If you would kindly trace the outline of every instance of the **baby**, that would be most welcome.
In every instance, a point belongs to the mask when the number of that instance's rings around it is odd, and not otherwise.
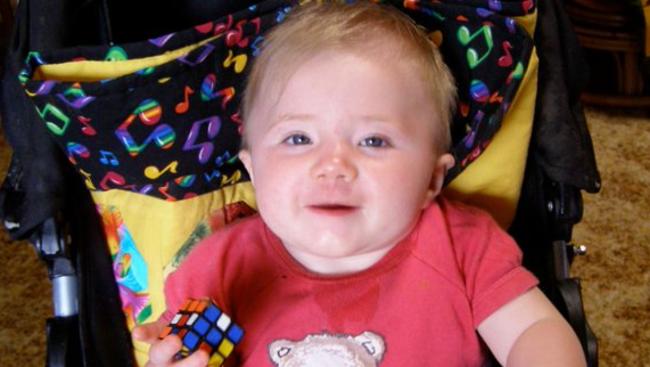
[[[209,356],[198,351],[184,360],[173,362],[173,356],[180,348],[180,339],[172,335],[158,341],[157,336],[186,298],[210,297],[247,332],[228,364],[254,366],[482,366],[487,360],[485,344],[500,363],[509,366],[585,366],[581,346],[570,327],[536,286],[538,280],[521,266],[521,253],[511,238],[483,211],[446,200],[439,195],[446,170],[452,166],[449,126],[455,99],[455,84],[435,45],[407,16],[391,8],[365,2],[348,5],[326,2],[319,5],[305,5],[267,35],[265,45],[252,70],[243,103],[244,141],[240,155],[255,188],[259,214],[225,228],[204,240],[166,281],[167,310],[157,322],[135,328],[134,338],[151,343],[149,366],[205,366]]]

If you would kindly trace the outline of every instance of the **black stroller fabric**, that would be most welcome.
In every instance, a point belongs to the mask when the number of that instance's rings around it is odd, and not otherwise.
[[[26,98],[22,87],[16,78],[30,49],[44,49],[64,47],[84,42],[79,38],[93,33],[78,34],[68,33],[71,24],[78,24],[75,17],[85,12],[81,3],[65,0],[57,1],[21,0],[16,11],[14,31],[10,40],[3,68],[1,106],[4,131],[14,151],[10,168],[0,193],[0,216],[11,236],[16,239],[33,236],[42,222],[48,218],[59,218],[64,211],[74,229],[69,233],[81,243],[103,244],[101,228],[89,202],[90,196],[83,191],[79,194],[81,182],[49,135],[30,100]],[[68,335],[80,335],[84,345],[73,344],[76,337],[70,336],[50,340],[48,352],[58,356],[73,353],[72,361],[86,361],[86,365],[128,366],[133,364],[129,335],[126,329],[118,326],[124,323],[107,249],[103,246],[79,246],[80,253],[70,254],[78,261],[75,265],[80,273],[85,274],[79,278],[79,317],[71,318],[80,322],[64,323],[70,327],[76,327],[79,331],[70,331]]]
[[[539,25],[536,30],[535,39],[540,61],[539,76],[539,88],[531,150],[542,166],[549,178],[557,182],[564,183],[594,193],[600,189],[600,178],[597,168],[592,144],[579,98],[587,83],[589,72],[576,36],[561,2],[557,0],[549,0],[539,4],[538,19]]]
[[[14,32],[8,43],[7,55],[3,69],[0,105],[5,134],[15,152],[0,195],[0,216],[5,220],[5,226],[14,239],[25,238],[33,229],[63,206],[65,199],[65,170],[60,151],[56,147],[40,118],[35,112],[32,102],[25,95],[22,87],[16,77],[24,65],[24,58],[31,48],[59,47],[65,45],[63,32],[51,31],[43,33],[42,29],[65,30],[66,7],[53,2],[36,5],[33,1],[21,1],[17,10]]]

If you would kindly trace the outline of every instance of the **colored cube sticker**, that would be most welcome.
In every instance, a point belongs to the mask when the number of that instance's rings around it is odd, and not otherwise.
[[[186,357],[194,351],[201,349],[207,352],[211,356],[208,366],[221,366],[224,361],[232,352],[237,344],[242,340],[244,333],[240,326],[234,323],[228,315],[224,313],[209,299],[188,299],[163,331],[159,338],[163,338],[170,334],[177,334],[184,344],[176,358],[180,359]]]

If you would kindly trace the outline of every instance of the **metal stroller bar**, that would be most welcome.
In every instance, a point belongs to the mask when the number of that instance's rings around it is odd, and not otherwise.
[[[571,243],[571,228],[581,220],[583,211],[582,198],[579,190],[567,184],[552,183],[554,194],[548,202],[547,207],[551,217],[551,225],[554,230],[554,236],[559,239],[552,242],[556,283],[566,314],[567,319],[578,335],[587,359],[588,367],[598,367],[597,357],[598,353],[597,340],[586,319],[582,302],[580,280],[574,277],[570,277],[569,269],[576,255],[586,255],[586,246],[579,246]]]
[[[72,260],[69,238],[65,232],[60,220],[52,217],[44,221],[31,237],[30,241],[36,250],[39,256],[47,265],[49,278],[52,283],[53,317],[47,319],[46,328],[48,342],[46,360],[46,366],[52,367],[80,365],[78,318],[78,280],[77,273]]]
[[[49,218],[43,224],[39,230],[32,238],[32,242],[41,258],[47,263],[49,277],[52,283],[54,314],[55,317],[64,317],[73,316],[78,314],[77,288],[77,276],[68,252],[69,247],[63,233],[61,227],[54,218]]]
[[[580,189],[568,184],[554,182],[546,176],[534,157],[529,157],[525,181],[516,218],[510,230],[524,251],[524,265],[535,273],[540,278],[540,287],[567,320],[580,340],[589,367],[598,367],[598,355],[597,340],[588,323],[584,312],[579,279],[570,275],[570,266],[575,256],[583,252],[583,248],[571,243],[571,227],[579,222],[582,215],[582,198]]]

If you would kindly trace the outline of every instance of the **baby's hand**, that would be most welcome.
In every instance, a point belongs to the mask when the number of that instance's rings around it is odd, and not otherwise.
[[[141,325],[136,327],[132,333],[134,339],[150,344],[149,359],[145,367],[160,367],[164,366],[183,367],[203,367],[207,365],[209,357],[205,351],[198,350],[186,358],[176,361],[174,357],[180,351],[182,344],[180,339],[177,335],[171,334],[162,339],[158,338],[167,323],[161,318],[155,322]]]

